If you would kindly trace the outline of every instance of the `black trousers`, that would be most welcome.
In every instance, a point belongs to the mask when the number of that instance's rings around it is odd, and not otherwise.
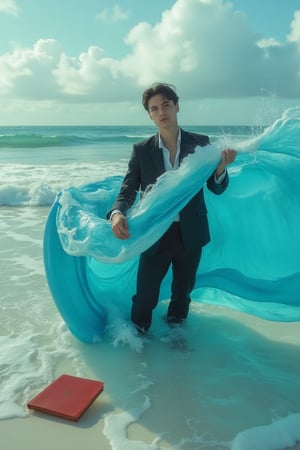
[[[157,306],[161,284],[171,265],[172,267],[171,299],[167,314],[175,315],[184,319],[187,315],[190,301],[190,294],[194,287],[195,283],[196,274],[201,257],[202,249],[195,251],[188,251],[184,247],[181,235],[180,226],[179,222],[174,222],[160,240],[159,247],[157,251],[153,254],[143,253],[140,258],[137,276],[137,287],[136,294],[133,298],[131,314],[131,319],[134,324],[141,329],[148,330],[152,321],[152,311]]]

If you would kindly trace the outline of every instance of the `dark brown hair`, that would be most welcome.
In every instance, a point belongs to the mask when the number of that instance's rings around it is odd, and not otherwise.
[[[148,107],[149,103],[149,101],[153,96],[157,95],[161,95],[166,99],[170,101],[173,101],[175,105],[178,103],[179,98],[176,93],[175,91],[175,87],[172,85],[164,83],[155,83],[149,88],[145,90],[142,96],[142,103],[144,107],[147,111],[149,111]]]

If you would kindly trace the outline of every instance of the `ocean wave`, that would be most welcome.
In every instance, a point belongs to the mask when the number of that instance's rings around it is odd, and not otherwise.
[[[0,148],[29,148],[68,147],[104,145],[132,144],[144,140],[156,133],[156,129],[150,126],[101,126],[97,127],[89,126],[85,127],[81,126],[75,127],[51,126],[49,127],[0,127]],[[184,127],[185,129],[209,135],[212,143],[221,135],[224,136],[229,135],[244,138],[250,135],[257,135],[261,130],[255,130],[251,127],[229,126],[224,127],[220,126],[196,126],[192,127]]]
[[[55,199],[58,191],[48,184],[43,182],[37,182],[36,184],[30,185],[17,186],[13,184],[7,184],[0,186],[0,206],[10,206],[14,207],[27,206],[49,206],[53,203]]]
[[[19,207],[38,207],[51,206],[59,192],[71,186],[78,186],[88,182],[101,179],[109,173],[122,173],[125,169],[126,162],[122,161],[109,162],[101,161],[101,163],[74,162],[67,164],[18,164],[14,163],[4,164],[0,164],[0,169],[2,176],[0,183],[0,206]]]
[[[126,129],[122,132],[118,133],[112,132],[108,134],[109,127],[91,132],[85,128],[82,132],[80,127],[75,131],[79,134],[70,134],[63,129],[54,128],[53,130],[49,130],[49,133],[40,132],[32,133],[17,132],[13,133],[4,133],[0,134],[0,148],[33,148],[56,147],[64,147],[85,146],[98,145],[102,143],[112,143],[116,144],[121,143],[133,143],[145,139],[151,135],[151,132],[139,133],[128,133]],[[52,131],[60,134],[49,134]]]
[[[74,145],[78,139],[72,136],[51,136],[35,134],[5,134],[0,136],[0,147],[13,148],[32,148],[49,147],[70,145]]]

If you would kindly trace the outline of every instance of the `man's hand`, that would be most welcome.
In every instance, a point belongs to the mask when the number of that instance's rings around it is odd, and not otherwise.
[[[225,169],[227,165],[231,164],[235,160],[237,152],[235,150],[231,149],[224,149],[221,155],[221,161],[218,166],[217,165],[216,172],[217,178],[221,176]]]
[[[115,213],[114,213],[111,219],[112,226],[112,230],[114,234],[118,239],[125,240],[131,237],[129,232],[127,220],[125,216],[118,212]]]

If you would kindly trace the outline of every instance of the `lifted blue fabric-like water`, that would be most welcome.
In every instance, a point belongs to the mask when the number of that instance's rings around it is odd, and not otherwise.
[[[120,186],[121,177],[109,177],[100,182],[67,189],[60,193],[50,212],[45,232],[44,249],[44,258],[48,282],[57,306],[73,335],[86,342],[94,342],[101,336],[112,314],[127,318],[134,289],[138,255],[161,236],[172,222],[177,213],[200,188],[218,163],[222,149],[230,146],[239,151],[236,162],[230,167],[230,184],[224,195],[216,196],[205,190],[212,239],[210,244],[205,247],[198,273],[193,301],[226,305],[266,319],[285,321],[300,321],[300,180],[300,108],[289,110],[260,136],[243,141],[228,137],[217,140],[213,145],[201,149],[188,157],[177,171],[165,173],[142,200],[134,206],[128,217],[132,237],[126,241],[116,240],[111,231],[111,226],[106,217]],[[161,299],[169,298],[170,273],[162,284]]]

